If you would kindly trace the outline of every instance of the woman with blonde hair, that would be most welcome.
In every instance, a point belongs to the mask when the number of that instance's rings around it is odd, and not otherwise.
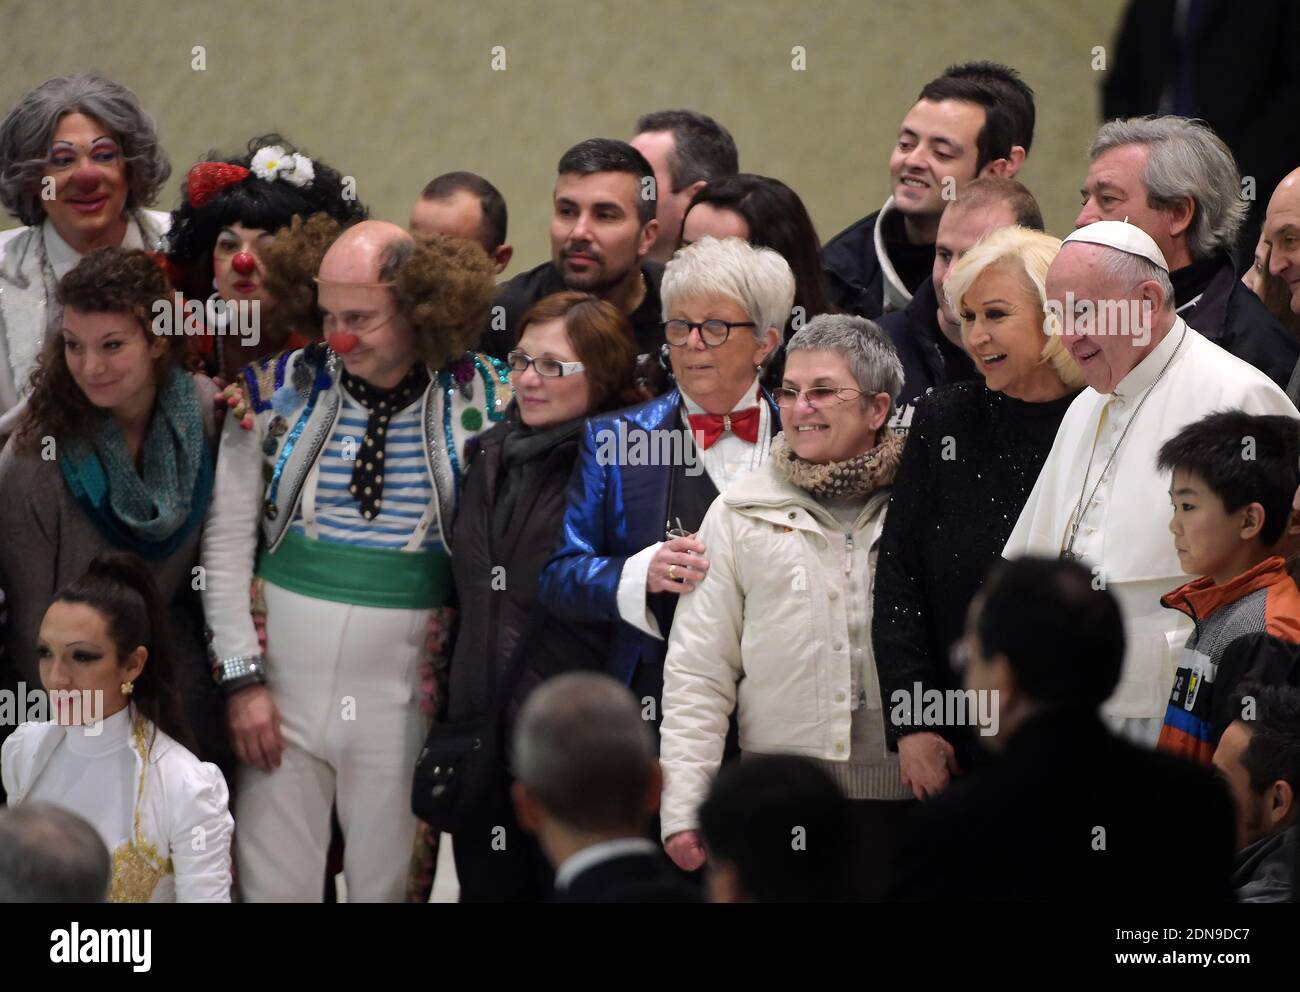
[[[1054,237],[1017,226],[991,230],[952,269],[946,287],[951,309],[961,320],[962,344],[985,379],[934,389],[918,406],[899,467],[881,544],[873,625],[875,655],[887,716],[886,729],[899,750],[902,778],[918,799],[933,795],[974,758],[969,728],[927,725],[918,705],[926,690],[957,688],[948,663],[950,646],[960,639],[968,606],[991,564],[997,561],[1049,451],[1066,410],[1083,385],[1082,374],[1061,342],[1059,324],[1046,306],[1045,276],[1062,243]]]

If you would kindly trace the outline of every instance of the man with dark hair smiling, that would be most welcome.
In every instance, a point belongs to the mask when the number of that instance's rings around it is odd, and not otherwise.
[[[663,342],[658,288],[664,267],[645,258],[658,233],[653,169],[639,151],[622,141],[598,138],[585,140],[566,151],[559,162],[550,232],[552,259],[518,275],[500,286],[483,341],[484,352],[502,359],[514,343],[516,323],[531,304],[552,293],[569,290],[591,293],[619,308],[630,320],[640,356],[656,354]]]
[[[856,222],[825,245],[823,261],[832,302],[843,310],[871,318],[904,307],[931,272],[940,214],[963,186],[979,176],[1014,177],[1024,163],[1032,142],[1035,117],[1033,92],[1012,68],[989,61],[955,65],[927,84],[903,120],[888,164],[892,194],[881,209]]]

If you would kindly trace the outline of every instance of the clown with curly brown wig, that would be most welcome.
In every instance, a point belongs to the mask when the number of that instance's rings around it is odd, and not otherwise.
[[[323,339],[243,368],[235,384],[237,408],[226,420],[202,558],[208,574],[202,601],[213,639],[214,674],[227,696],[227,721],[239,768],[236,789],[242,824],[237,840],[241,891],[247,901],[319,901],[328,852],[331,807],[336,805],[346,844],[344,868],[350,900],[399,902],[408,896],[408,871],[429,851],[410,806],[410,781],[427,722],[420,703],[426,631],[442,617],[451,584],[448,553],[467,445],[479,432],[504,418],[512,395],[504,365],[474,351],[494,293],[492,263],[477,244],[441,238],[417,241],[394,224],[368,220],[342,230],[338,222],[321,214],[292,222],[264,251],[265,285],[277,301],[275,319]],[[266,622],[265,651],[248,610],[248,591],[255,575],[262,585]]]

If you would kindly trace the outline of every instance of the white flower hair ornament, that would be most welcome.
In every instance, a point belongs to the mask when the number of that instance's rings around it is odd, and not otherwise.
[[[314,167],[312,161],[305,156],[297,153],[289,154],[281,146],[267,146],[257,151],[252,159],[251,170],[258,177],[268,181],[281,179],[298,188],[304,188],[310,185],[314,179]]]

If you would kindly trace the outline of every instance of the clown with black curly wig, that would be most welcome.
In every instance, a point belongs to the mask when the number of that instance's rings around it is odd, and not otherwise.
[[[410,782],[432,709],[429,630],[447,628],[450,579],[449,545],[470,444],[481,431],[504,418],[512,395],[504,365],[474,351],[494,295],[493,265],[477,243],[440,237],[418,241],[394,224],[368,220],[347,228],[319,213],[293,222],[262,253],[266,289],[276,301],[276,320],[323,339],[245,367],[228,390],[233,408],[226,421],[202,557],[208,575],[202,602],[212,637],[214,673],[227,695],[228,726],[239,766],[236,789],[242,824],[237,841],[241,891],[247,901],[319,901],[329,845],[331,805],[336,805],[345,840],[344,870],[350,899],[361,901],[427,900],[429,877],[414,877],[431,857],[430,836],[411,813]],[[257,576],[266,621],[264,647],[248,608],[248,590]]]
[[[263,254],[280,229],[287,227],[295,217],[305,218],[320,212],[345,225],[366,219],[367,209],[356,199],[354,183],[318,159],[309,158],[276,133],[253,138],[243,156],[220,158],[215,152],[189,170],[184,184],[181,207],[172,212],[165,253],[173,281],[188,300],[203,302],[203,333],[196,345],[209,372],[228,380],[241,366],[280,351],[306,345],[310,336],[273,318],[277,300],[266,288]]]

